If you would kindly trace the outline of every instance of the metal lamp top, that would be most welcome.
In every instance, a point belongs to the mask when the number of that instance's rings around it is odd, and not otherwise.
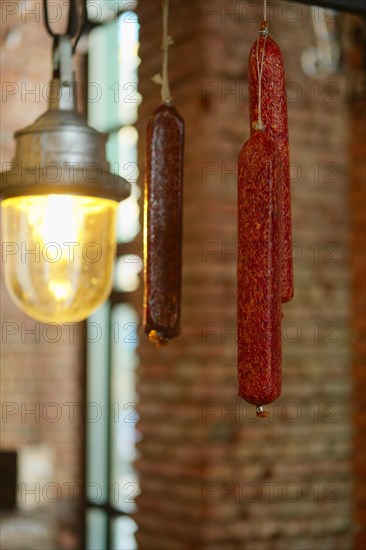
[[[130,195],[131,185],[123,178],[110,172],[110,166],[106,159],[105,152],[107,136],[88,126],[83,116],[77,112],[75,105],[75,86],[71,65],[71,45],[68,38],[61,37],[58,44],[57,57],[61,70],[58,77],[53,79],[50,84],[49,109],[31,125],[15,133],[16,145],[16,153],[8,171],[0,173],[0,199],[30,195],[61,194],[81,195],[111,199],[117,201],[122,201]]]

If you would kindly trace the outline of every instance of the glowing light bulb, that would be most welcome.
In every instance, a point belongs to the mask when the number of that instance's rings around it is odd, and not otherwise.
[[[106,300],[111,290],[113,277],[115,229],[118,203],[111,200],[81,196],[61,195],[24,196],[7,199],[2,202],[3,254],[4,276],[9,293],[20,309],[33,318],[45,322],[75,322],[85,319]]]

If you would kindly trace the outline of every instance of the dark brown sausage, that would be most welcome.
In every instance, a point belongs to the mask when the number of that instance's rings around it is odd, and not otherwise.
[[[283,221],[282,230],[283,251],[282,272],[282,302],[287,302],[291,300],[294,294],[293,271],[292,244],[291,210],[290,175],[288,125],[285,74],[282,55],[279,47],[271,37],[267,36],[266,41],[264,61],[262,76],[262,91],[261,95],[262,119],[269,136],[278,147],[282,163],[282,217]],[[253,125],[258,119],[258,83],[257,60],[257,40],[252,46],[249,57],[249,93],[251,133],[255,131]],[[263,45],[265,38],[261,35],[259,39],[258,57],[261,61]]]
[[[144,246],[145,285],[144,306],[144,319],[145,331],[151,341],[158,345],[163,345],[180,334],[181,273],[182,269],[182,213],[184,138],[184,122],[172,104],[162,104],[148,122],[145,185],[144,223],[145,227]]]
[[[238,161],[238,253],[237,280],[238,372],[239,395],[248,402],[260,406],[274,401],[281,394],[281,352],[282,348],[281,333],[281,259],[281,171],[279,155],[276,146],[264,131],[256,131],[243,146]]]

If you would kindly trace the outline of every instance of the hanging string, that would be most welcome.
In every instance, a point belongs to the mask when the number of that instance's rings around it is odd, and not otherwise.
[[[171,98],[169,85],[168,68],[168,48],[173,42],[171,38],[168,34],[168,24],[169,4],[169,0],[163,0],[163,42],[162,46],[163,54],[163,68],[162,91],[162,102],[170,102],[172,98]]]
[[[162,76],[158,74],[151,78],[156,84],[161,84],[161,94],[162,102],[168,104],[172,102],[169,84],[168,69],[168,52],[169,46],[173,44],[173,40],[171,38],[168,34],[168,26],[169,4],[169,0],[162,0],[163,24],[163,34],[162,49],[163,55],[162,72]]]
[[[266,20],[267,12],[267,0],[264,0],[264,19],[260,25],[259,32],[259,36],[257,40],[256,49],[256,58],[258,81],[258,120],[253,123],[254,129],[259,130],[265,130],[265,126],[262,120],[262,77],[263,71],[267,37],[268,33],[268,24]],[[259,43],[262,36],[263,40],[261,56],[261,60],[259,62]]]

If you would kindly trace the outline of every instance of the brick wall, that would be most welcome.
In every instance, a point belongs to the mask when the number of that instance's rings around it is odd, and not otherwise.
[[[320,82],[304,76],[299,63],[303,50],[314,45],[309,7],[275,2],[271,32],[282,48],[287,71],[292,170],[293,228],[296,296],[292,303],[284,306],[283,395],[274,406],[269,406],[270,419],[256,421],[252,407],[236,398],[235,302],[236,298],[236,160],[241,146],[248,136],[247,55],[256,34],[260,2],[202,1],[179,2],[172,0],[170,31],[176,44],[171,48],[171,84],[174,100],[186,123],[186,154],[184,232],[184,259],[182,336],[163,350],[156,350],[142,337],[139,368],[140,456],[136,464],[142,482],[136,517],[139,528],[137,538],[140,549],[181,549],[185,548],[226,549],[349,549],[352,545],[352,463],[350,316],[350,259],[349,166],[350,130],[346,97],[346,71],[338,71]],[[149,78],[159,71],[160,1],[140,2],[141,44],[140,90],[144,100],[140,109],[140,159],[143,164],[146,119],[159,104],[159,91]]]
[[[81,362],[82,344],[81,332],[78,326],[72,327],[44,325],[27,317],[12,304],[1,278],[1,393],[2,403],[1,448],[21,450],[24,446],[41,444],[49,446],[53,455],[54,465],[52,480],[59,484],[64,498],[69,499],[67,487],[62,483],[75,482],[80,483],[81,469],[80,456],[82,441],[82,425],[79,405],[74,406],[75,417],[72,416],[72,406],[64,403],[81,403],[82,366]],[[51,40],[47,35],[42,24],[40,2],[30,2],[17,5],[17,2],[3,2],[2,6],[1,61],[1,83],[2,89],[1,112],[1,159],[2,167],[11,160],[14,152],[13,133],[31,123],[46,110],[47,104],[43,93],[51,75]],[[40,493],[41,504],[47,504],[47,496],[45,500]],[[55,497],[50,491],[49,499]]]

